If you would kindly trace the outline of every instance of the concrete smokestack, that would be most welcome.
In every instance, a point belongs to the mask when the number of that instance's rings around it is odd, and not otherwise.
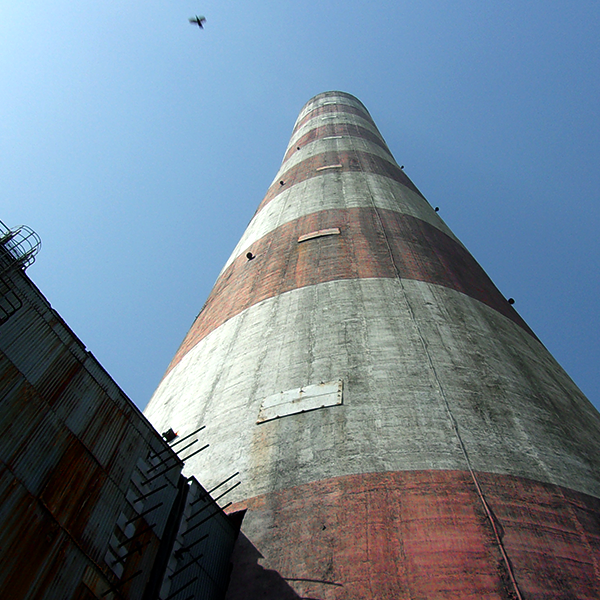
[[[239,469],[242,484],[230,493],[231,510],[246,509],[227,598],[415,599],[599,598],[600,590],[600,416],[394,160],[365,107],[349,93],[327,92],[310,99],[299,115],[281,167],[145,412],[160,432],[171,427],[182,435],[206,423],[211,447],[188,462],[187,469],[212,487]]]

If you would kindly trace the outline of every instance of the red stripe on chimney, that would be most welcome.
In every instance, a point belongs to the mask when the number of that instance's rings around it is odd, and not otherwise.
[[[361,110],[347,104],[327,104],[316,107],[298,121],[293,129],[292,136],[308,121],[317,117],[325,115],[338,114],[347,114],[356,115],[375,125],[369,114],[365,110]]]
[[[341,152],[329,151],[313,156],[293,166],[278,176],[277,180],[271,185],[256,212],[258,212],[275,197],[283,191],[294,185],[313,177],[321,176],[332,171],[326,170],[317,170],[334,165],[341,165],[335,172],[362,172],[389,177],[420,195],[422,195],[405,173],[395,164],[376,155],[361,151],[345,151]]]
[[[318,126],[310,130],[296,141],[287,151],[282,164],[293,154],[306,145],[316,140],[332,136],[354,137],[366,140],[377,145],[389,153],[389,150],[383,140],[377,135],[371,131],[353,123],[335,122]]]
[[[387,210],[368,208],[354,208],[345,210],[327,210],[305,216],[285,224],[256,242],[233,261],[218,279],[202,310],[168,368],[168,373],[194,345],[224,322],[256,303],[294,289],[334,280],[366,278],[405,278],[441,285],[458,291],[486,304],[512,320],[533,336],[531,330],[498,290],[485,272],[463,246],[435,227],[415,217]],[[341,235],[316,238],[299,243],[298,238],[305,234],[328,228],[340,228]],[[251,261],[246,256],[248,250],[254,256]]]
[[[572,598],[593,600],[600,597],[600,499],[565,488],[508,475],[475,473],[495,522],[496,534],[469,472],[432,470],[361,474],[319,481],[256,497],[231,506],[229,511],[247,509],[240,537],[232,559],[234,566],[226,600],[298,598],[345,599],[509,600],[518,597],[499,546],[499,539],[522,598],[529,600]]]

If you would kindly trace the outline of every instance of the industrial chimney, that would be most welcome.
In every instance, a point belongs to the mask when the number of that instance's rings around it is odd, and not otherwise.
[[[206,423],[210,447],[187,462],[187,473],[198,475],[210,490],[238,470],[242,483],[221,500],[230,512],[244,512],[227,599],[374,599],[588,599],[600,597],[600,416],[392,157],[365,106],[346,92],[327,92],[314,97],[301,110],[280,169],[145,411],[159,431],[171,428],[182,436]]]

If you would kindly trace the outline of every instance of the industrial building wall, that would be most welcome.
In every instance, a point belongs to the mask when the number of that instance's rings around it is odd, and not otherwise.
[[[225,478],[233,461],[243,482],[233,493],[234,509],[246,509],[228,599],[248,597],[346,599],[373,598],[600,598],[600,416],[396,163],[366,109],[356,98],[338,91],[313,97],[300,113],[280,169],[145,412],[157,427],[192,430],[200,423],[211,422],[210,451],[186,464],[188,473],[202,473],[207,485]]]
[[[182,461],[94,359],[20,268],[11,266],[11,257],[0,249],[0,304],[6,308],[0,328],[0,597],[8,599],[87,600],[93,599],[150,600],[171,597],[186,576],[203,594],[190,596],[217,600],[223,597],[229,576],[229,557],[237,531],[200,485],[194,481],[191,488],[212,509],[201,513],[209,518],[198,530],[205,538],[195,545],[181,527],[191,528],[182,514],[194,517],[200,512],[189,507],[188,482],[181,478]],[[199,440],[187,439],[189,447]],[[180,554],[172,556],[175,544]]]

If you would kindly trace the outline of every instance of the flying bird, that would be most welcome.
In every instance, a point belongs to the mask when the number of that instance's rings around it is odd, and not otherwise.
[[[200,27],[199,28],[203,29],[203,24],[206,20],[205,16],[200,16],[200,17],[196,15],[195,18],[189,18],[189,22],[192,24],[196,24]]]

